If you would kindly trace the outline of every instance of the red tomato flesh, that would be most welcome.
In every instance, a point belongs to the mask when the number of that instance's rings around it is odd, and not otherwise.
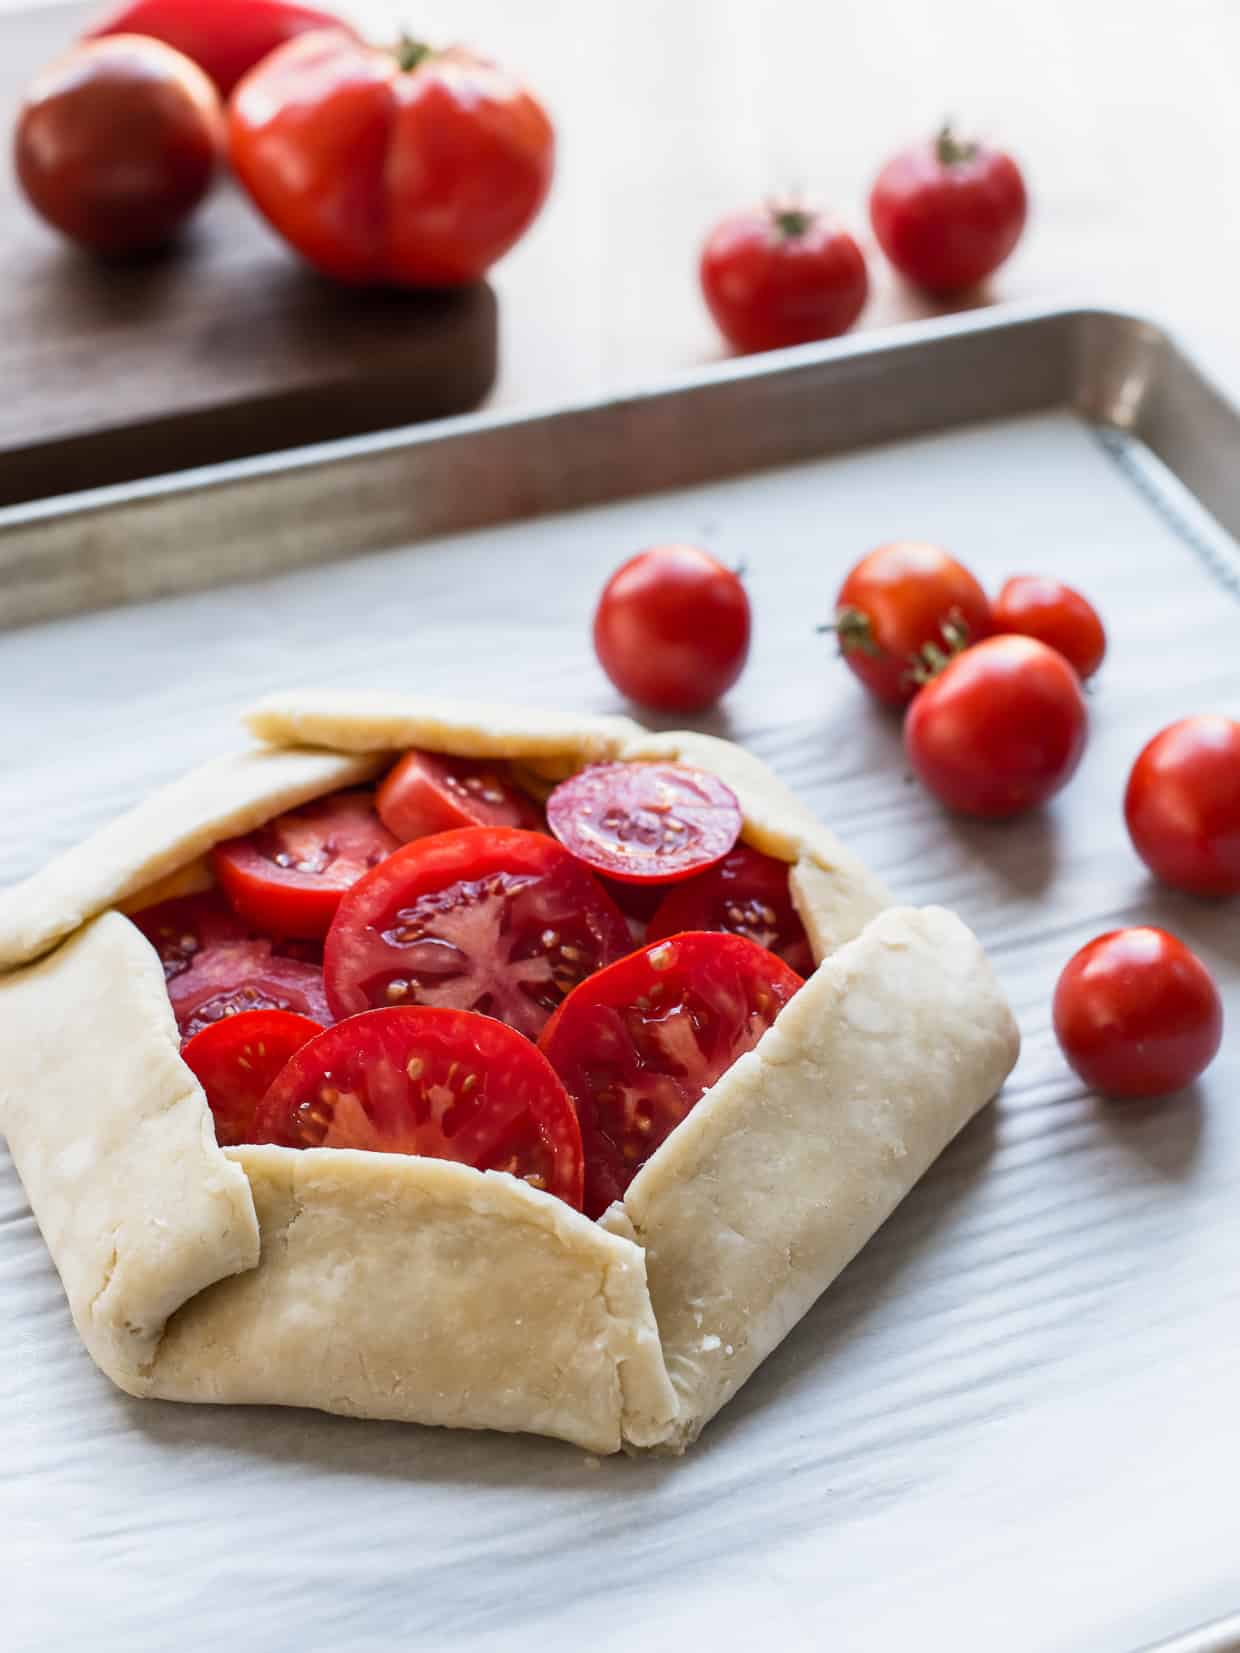
[[[1167,884],[1199,895],[1219,897],[1240,894],[1240,722],[1218,715],[1200,715],[1175,722],[1157,735],[1144,747],[1132,769],[1125,796],[1125,819],[1134,847],[1153,873]]]
[[[493,1018],[453,1010],[420,1006],[370,1011],[342,1022],[301,1047],[277,1075],[259,1109],[255,1125],[258,1139],[296,1148],[341,1147],[446,1159],[482,1170],[506,1171],[580,1209],[583,1186],[582,1140],[575,1112],[560,1080],[535,1046]]]
[[[421,839],[398,850],[346,893],[326,941],[325,964],[328,998],[338,1018],[385,1005],[427,1004],[492,1015],[534,1039],[564,995],[590,973],[630,950],[626,921],[589,872],[549,836],[507,828],[468,828]]]
[[[272,935],[313,939],[325,936],[345,890],[399,847],[399,840],[383,826],[375,810],[375,798],[368,790],[337,792],[277,817],[249,835],[220,843],[212,852],[213,872],[237,912],[257,928]]]
[[[1035,637],[1064,656],[1083,681],[1093,675],[1101,666],[1106,650],[1106,633],[1096,610],[1079,592],[1055,579],[1039,576],[1014,576],[1005,583],[994,604],[993,617],[997,632]]]
[[[183,1046],[182,1058],[202,1084],[213,1116],[217,1142],[222,1146],[253,1142],[255,1111],[277,1074],[296,1050],[323,1031],[321,1024],[306,1017],[279,1010],[247,1011],[207,1025]]]
[[[790,896],[788,864],[740,843],[715,868],[672,888],[650,920],[646,940],[653,941],[686,931],[719,931],[743,936],[781,958],[802,977],[812,972],[815,963],[806,932]]]
[[[413,749],[400,760],[381,783],[376,796],[376,810],[385,828],[403,843],[428,835],[473,826],[510,827],[538,831],[543,819],[533,804],[512,782],[507,764],[499,760],[448,757]]]
[[[634,762],[589,766],[557,787],[547,802],[547,819],[553,833],[575,857],[595,871],[624,882],[671,883],[685,879],[719,862],[737,842],[743,820],[736,796],[727,785],[709,772],[684,765]]]
[[[741,936],[689,933],[650,944],[589,978],[570,994],[545,1029],[540,1045],[575,1103],[586,1152],[585,1211],[595,1218],[622,1195],[635,1174],[719,1077],[754,1046],[803,981],[779,959]]]

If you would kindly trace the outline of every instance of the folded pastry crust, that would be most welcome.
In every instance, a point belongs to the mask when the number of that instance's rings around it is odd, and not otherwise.
[[[690,733],[651,735],[624,718],[579,719],[394,695],[308,692],[267,699],[247,719],[262,748],[202,767],[0,897],[0,970],[24,965],[0,979],[0,1121],[85,1344],[100,1367],[129,1393],[170,1399],[303,1405],[346,1414],[543,1433],[601,1452],[654,1446],[680,1451],[758,1366],[1008,1073],[1019,1045],[1014,1022],[976,939],[947,912],[892,909],[884,887],[760,762],[729,743]],[[552,780],[592,761],[679,759],[717,772],[739,795],[746,841],[789,862],[792,892],[821,965],[756,1047],[727,1073],[637,1175],[625,1199],[596,1224],[514,1178],[437,1161],[349,1151],[217,1146],[204,1093],[185,1064],[155,951],[117,912],[204,882],[203,851],[313,796],[368,779],[409,745],[463,755],[509,757]]]

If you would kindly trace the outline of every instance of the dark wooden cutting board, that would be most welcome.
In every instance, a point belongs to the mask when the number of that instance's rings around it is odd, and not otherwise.
[[[324,281],[299,263],[252,210],[230,180],[223,181],[175,249],[139,265],[105,266],[60,239],[37,219],[21,197],[6,158],[0,195],[0,503],[10,503],[463,411],[478,404],[493,382],[496,359],[496,302],[486,285],[452,294],[415,294],[345,289]],[[98,7],[74,6],[0,15],[0,112],[6,148],[24,88],[37,68],[69,46]]]

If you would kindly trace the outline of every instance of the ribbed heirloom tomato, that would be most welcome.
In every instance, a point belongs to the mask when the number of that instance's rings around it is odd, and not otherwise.
[[[305,34],[264,59],[237,87],[230,106],[229,135],[233,169],[259,209],[302,256],[327,275],[352,283],[451,286],[476,280],[515,243],[535,217],[549,189],[553,169],[554,129],[537,100],[506,72],[458,47],[435,52],[409,42],[394,51],[369,47],[341,31]]]

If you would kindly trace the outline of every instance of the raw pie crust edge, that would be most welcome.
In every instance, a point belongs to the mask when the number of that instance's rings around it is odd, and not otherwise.
[[[99,1366],[129,1393],[175,1399],[303,1405],[349,1414],[550,1434],[602,1453],[624,1446],[682,1449],[778,1343],[969,1118],[996,1092],[1016,1058],[1016,1026],[976,939],[949,913],[888,910],[886,890],[759,761],[731,744],[695,734],[648,734],[626,719],[576,719],[392,695],[308,692],[270,698],[248,720],[273,748],[215,762],[174,784],[0,898],[0,968],[34,958],[76,930],[56,952],[0,983],[0,1031],[13,1055],[0,1097],[2,1126],[84,1341]],[[116,914],[82,922],[117,901],[135,907],[198,880],[194,862],[211,844],[320,793],[372,777],[390,752],[409,746],[516,758],[552,777],[594,760],[676,757],[719,772],[742,799],[746,840],[792,863],[792,888],[818,958],[843,945],[642,1170],[624,1200],[597,1225],[511,1178],[435,1161],[336,1150],[218,1149],[203,1093],[184,1064],[155,952]],[[74,1041],[64,1040],[65,1004],[74,1004]]]

